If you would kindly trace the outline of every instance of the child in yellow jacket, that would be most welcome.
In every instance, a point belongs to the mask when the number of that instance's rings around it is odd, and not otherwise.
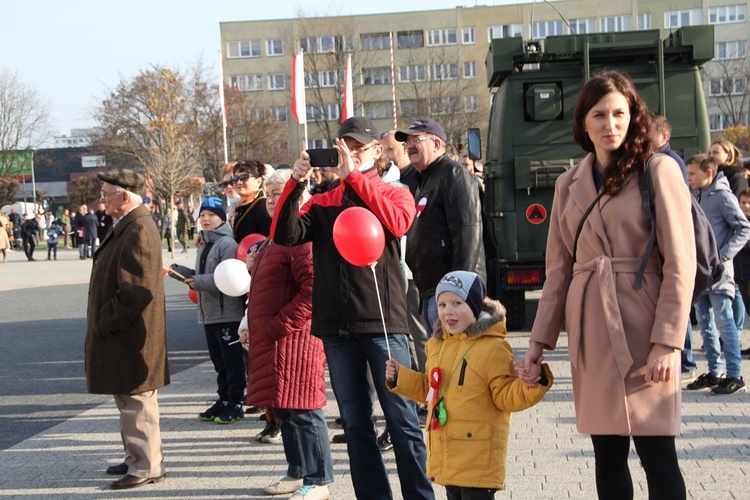
[[[426,344],[426,373],[416,372],[400,365],[393,359],[386,361],[386,383],[392,392],[428,405],[427,436],[428,458],[427,471],[431,481],[445,486],[448,499],[473,498],[494,498],[495,491],[504,489],[505,468],[511,413],[529,408],[540,401],[552,384],[553,376],[547,364],[537,364],[527,373],[519,373],[520,367],[515,363],[512,349],[506,340],[505,309],[499,302],[486,298],[486,286],[477,274],[466,271],[453,271],[443,277],[435,290],[441,328],[435,328],[432,337]]]

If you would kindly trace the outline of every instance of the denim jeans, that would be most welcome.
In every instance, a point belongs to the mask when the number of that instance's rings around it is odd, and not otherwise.
[[[353,486],[357,499],[389,499],[393,498],[385,466],[377,441],[377,435],[371,419],[373,408],[366,375],[369,366],[388,429],[391,433],[398,475],[403,499],[434,499],[434,494],[431,485],[426,476],[426,450],[416,412],[416,404],[390,392],[385,385],[385,363],[388,357],[384,335],[376,334],[351,334],[347,336],[322,337],[332,386],[338,403],[345,431]],[[392,357],[400,364],[406,366],[410,365],[407,334],[389,334],[388,338]]]
[[[244,350],[239,342],[229,345],[238,339],[238,332],[239,322],[228,322],[204,325],[205,334],[210,358],[217,373],[217,392],[220,400],[229,402],[236,405],[243,403],[243,395],[247,381],[244,362],[242,357]]]
[[[739,283],[735,283],[735,296],[732,305],[733,312],[733,316],[738,332],[741,334],[744,326],[746,310],[741,295]]]
[[[279,419],[285,455],[288,465],[287,475],[296,478],[303,478],[304,485],[325,485],[333,482],[333,469],[328,431],[323,409],[311,410],[284,409],[273,408],[273,415]]]
[[[427,339],[431,338],[435,323],[438,319],[437,303],[434,295],[421,298],[421,305],[422,321],[426,331]]]
[[[692,337],[693,329],[690,321],[688,318],[684,347],[681,353],[681,371],[684,373],[688,373],[696,370],[697,366],[692,349]]]
[[[716,376],[720,376],[723,372],[723,368],[717,328],[721,334],[724,344],[724,352],[726,360],[726,372],[730,377],[740,378],[740,347],[739,334],[734,319],[732,306],[733,297],[723,294],[710,292],[701,296],[696,303],[697,314],[703,339],[704,351],[707,359],[709,371]]]

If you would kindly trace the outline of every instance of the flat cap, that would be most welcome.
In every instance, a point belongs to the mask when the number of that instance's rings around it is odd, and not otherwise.
[[[141,174],[130,169],[115,169],[97,173],[97,177],[101,180],[110,184],[118,186],[139,195],[142,193],[145,187],[145,177]]]

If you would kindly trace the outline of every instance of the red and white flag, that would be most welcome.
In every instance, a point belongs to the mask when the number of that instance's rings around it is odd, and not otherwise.
[[[296,121],[300,124],[306,124],[306,105],[305,96],[304,73],[304,68],[303,53],[301,50],[299,54],[292,56],[291,82],[292,90],[292,97],[291,112]]]
[[[353,116],[352,76],[351,57],[350,55],[347,60],[344,78],[343,96],[342,100],[341,121],[342,122]]]

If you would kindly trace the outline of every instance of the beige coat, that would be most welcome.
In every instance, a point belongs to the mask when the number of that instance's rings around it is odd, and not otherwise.
[[[554,349],[564,322],[567,328],[578,431],[589,434],[643,435],[677,435],[680,429],[680,356],[673,356],[673,379],[666,383],[646,383],[644,377],[647,357],[653,345],[659,343],[678,349],[683,347],[696,268],[694,236],[689,193],[676,162],[662,155],[651,165],[657,221],[656,244],[640,290],[634,287],[636,274],[650,234],[650,227],[642,207],[637,175],[631,176],[616,197],[604,195],[588,217],[579,238],[576,263],[572,255],[576,231],[583,214],[597,195],[592,172],[594,155],[590,154],[580,163],[557,180],[551,216],[546,258],[547,276],[530,339]]]

